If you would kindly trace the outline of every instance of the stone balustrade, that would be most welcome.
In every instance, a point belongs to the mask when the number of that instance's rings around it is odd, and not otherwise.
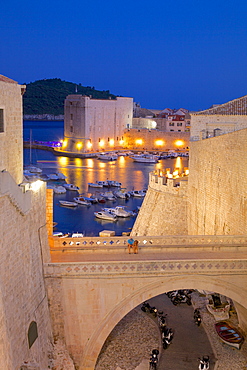
[[[217,235],[209,236],[177,236],[169,235],[167,236],[139,236],[134,238],[139,241],[139,246],[143,252],[173,250],[181,251],[184,250],[194,250],[198,249],[202,250],[202,248],[208,251],[238,251],[247,248],[247,236],[215,236]],[[93,251],[98,252],[103,251],[112,253],[113,251],[118,252],[122,251],[127,248],[127,245],[129,237],[91,237],[73,238],[67,237],[65,238],[49,236],[49,243],[51,251],[72,251],[76,252],[81,251],[89,252]]]

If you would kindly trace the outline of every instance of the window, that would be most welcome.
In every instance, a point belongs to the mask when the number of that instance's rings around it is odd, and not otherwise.
[[[70,126],[70,132],[73,132],[73,126]]]
[[[31,347],[37,338],[38,336],[37,323],[34,321],[32,321],[29,327],[28,332],[28,338],[29,348],[31,348]]]
[[[182,122],[177,122],[177,126],[182,126]]]
[[[3,109],[0,109],[0,132],[4,132],[4,113],[3,115],[4,111]]]
[[[174,122],[169,122],[169,126],[174,126]]]

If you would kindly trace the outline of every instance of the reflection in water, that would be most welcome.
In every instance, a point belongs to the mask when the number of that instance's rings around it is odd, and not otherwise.
[[[176,159],[166,159],[154,164],[137,163],[128,157],[121,156],[115,162],[103,162],[95,158],[90,158],[82,159],[62,157],[56,157],[50,152],[37,150],[37,157],[45,175],[56,172],[60,172],[67,176],[66,183],[72,183],[80,188],[80,193],[85,195],[91,193],[97,196],[102,192],[109,190],[108,188],[97,189],[89,188],[87,183],[106,180],[115,180],[122,183],[122,187],[127,189],[127,191],[136,190],[140,190],[148,187],[149,172],[156,170],[160,170],[165,172],[166,167],[173,169],[176,165]],[[68,232],[83,232],[88,236],[94,236],[99,235],[99,232],[106,229],[115,231],[116,235],[121,235],[122,232],[128,232],[133,226],[136,217],[130,217],[126,219],[119,219],[115,222],[111,222],[95,219],[94,212],[100,211],[104,207],[114,207],[118,205],[124,205],[130,210],[136,210],[142,203],[143,199],[132,197],[128,200],[122,199],[118,199],[114,202],[107,202],[104,204],[94,204],[89,207],[79,206],[74,209],[59,206],[59,200],[71,200],[79,194],[72,191],[68,191],[64,194],[58,195],[54,195],[54,221],[58,223],[57,231]],[[24,161],[28,164],[29,156],[29,149],[24,149]],[[188,166],[188,159],[183,158],[183,165]]]

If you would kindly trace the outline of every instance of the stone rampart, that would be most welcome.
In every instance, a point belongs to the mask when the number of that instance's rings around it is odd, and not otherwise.
[[[19,369],[23,363],[31,361],[40,369],[48,369],[48,354],[51,350],[52,337],[50,324],[47,298],[43,275],[42,263],[50,261],[47,239],[45,208],[46,187],[44,183],[38,191],[29,190],[24,194],[19,186],[11,181],[8,191],[1,192],[6,184],[6,174],[10,176],[8,173],[4,173],[4,182],[0,175],[0,206],[1,211],[0,220],[1,259],[0,266],[0,319],[1,323],[0,338],[0,369]],[[38,337],[29,349],[28,330],[32,321],[37,322]]]
[[[224,135],[196,142],[191,142],[190,159],[190,170],[188,186],[188,233],[191,235],[242,235],[246,233],[247,225],[247,178],[246,174],[247,168],[247,128]]]
[[[131,236],[159,235],[187,235],[187,182],[184,178],[172,179],[168,179],[164,176],[161,176],[151,173],[149,179],[149,187],[141,208],[132,230]]]

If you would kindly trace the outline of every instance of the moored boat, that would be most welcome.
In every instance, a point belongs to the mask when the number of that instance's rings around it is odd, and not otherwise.
[[[80,196],[81,197],[75,197],[74,200],[75,202],[81,205],[83,205],[90,206],[91,204],[91,202],[86,200],[84,197]]]
[[[105,211],[101,210],[103,211],[95,212],[94,213],[95,217],[106,220],[112,221],[116,221],[117,219],[117,217],[116,216],[109,213],[110,212]]]
[[[103,210],[110,213],[110,214],[114,215],[118,217],[122,217],[124,218],[129,217],[133,214],[132,213],[128,211],[121,206],[117,206],[113,208],[104,208]]]
[[[98,159],[102,160],[111,161],[117,160],[118,156],[116,154],[112,153],[102,153],[98,155]]]
[[[141,198],[145,196],[146,194],[146,192],[142,190],[134,190],[130,192],[130,196],[131,194],[132,196]]]
[[[150,154],[138,154],[140,155],[136,154],[138,155],[134,155],[130,157],[130,158],[134,160],[134,162],[147,163],[156,163],[160,160],[158,160],[158,156]]]
[[[242,343],[243,345],[244,337],[237,328],[232,325],[232,323],[225,321],[220,321],[215,323],[215,328],[217,333],[223,342],[240,350]]]
[[[66,193],[66,189],[62,186],[56,185],[48,185],[47,188],[49,189],[53,189],[54,193],[57,194],[62,194]]]
[[[99,184],[98,182],[94,183],[88,183],[88,186],[96,188],[103,188],[103,184]]]
[[[79,189],[79,187],[78,187],[73,184],[65,184],[63,185],[66,190],[74,191],[78,191]]]
[[[78,204],[75,202],[60,200],[59,201],[59,202],[61,206],[72,207],[77,207]]]

